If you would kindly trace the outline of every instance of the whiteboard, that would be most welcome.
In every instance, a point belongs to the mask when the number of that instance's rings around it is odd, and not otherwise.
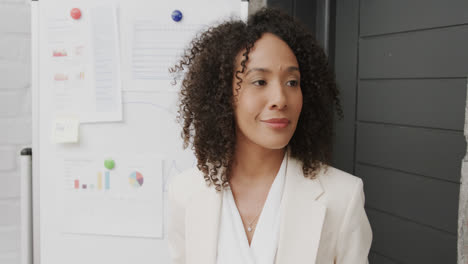
[[[237,0],[177,0],[167,1],[137,0],[129,1],[41,0],[33,3],[32,13],[33,71],[33,119],[34,235],[34,263],[60,264],[67,263],[169,263],[167,240],[167,185],[173,175],[195,164],[194,155],[189,151],[183,151],[180,136],[180,125],[176,123],[177,103],[177,87],[170,86],[171,80],[161,72],[148,74],[145,67],[153,69],[164,66],[159,59],[167,53],[156,50],[146,53],[142,62],[138,65],[136,58],[145,42],[173,39],[183,47],[189,35],[181,32],[193,30],[207,24],[219,23],[231,17],[240,17],[241,2]],[[121,110],[95,119],[93,112],[87,116],[79,113],[75,117],[79,125],[77,143],[57,143],[54,134],[56,120],[65,113],[58,106],[69,107],[75,97],[95,84],[98,72],[91,53],[86,52],[94,41],[85,41],[90,35],[84,28],[92,29],[92,25],[83,26],[78,38],[71,30],[70,39],[76,39],[71,44],[64,41],[64,47],[59,47],[61,42],[51,42],[51,38],[61,38],[51,33],[51,25],[61,25],[59,20],[62,15],[66,23],[90,23],[89,14],[100,7],[115,10],[116,24],[118,41],[113,59],[117,61],[112,69],[117,73],[112,79],[112,84],[118,87]],[[71,58],[56,58],[51,54],[83,54],[74,46],[78,40],[83,40],[85,55],[81,62]],[[71,102],[63,101],[57,94],[58,89],[75,89],[68,98]],[[184,16],[177,25],[171,18],[173,10],[180,10]],[[80,8],[82,17],[76,21],[69,17],[72,8]],[[104,167],[104,161],[108,159],[115,161],[115,167],[111,169]],[[141,39],[148,32],[136,31],[141,28],[155,32],[153,36]],[[86,81],[81,83],[69,81],[75,77]],[[149,56],[156,56],[159,61],[151,61]],[[61,62],[68,71],[60,71]],[[75,69],[82,70],[78,75],[74,73]],[[64,74],[66,82],[60,83]]]

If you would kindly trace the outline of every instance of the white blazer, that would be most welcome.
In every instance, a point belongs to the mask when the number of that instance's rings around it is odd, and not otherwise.
[[[364,207],[364,200],[363,183],[361,179],[338,169],[329,166],[327,172],[323,168],[315,179],[304,178],[301,162],[293,158],[288,158],[285,183],[281,208],[281,222],[278,248],[274,264],[368,264],[368,256],[372,240],[372,231]],[[205,182],[202,174],[198,169],[194,168],[184,172],[173,179],[169,187],[169,219],[168,232],[169,252],[173,264],[216,264],[217,244],[222,198],[222,192],[216,192],[214,186],[208,187]]]

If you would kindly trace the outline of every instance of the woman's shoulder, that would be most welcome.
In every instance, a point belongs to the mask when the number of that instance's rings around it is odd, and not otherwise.
[[[333,195],[333,199],[337,199],[345,201],[356,195],[356,194],[362,191],[363,187],[363,183],[362,179],[352,174],[329,165],[321,171],[323,172],[318,174],[318,179],[319,179],[325,194],[329,198]]]
[[[177,175],[171,178],[169,184],[169,190],[170,194],[180,202],[184,202],[188,201],[191,195],[197,191],[208,187],[204,179],[202,172],[198,170],[198,168],[194,167],[184,171]]]
[[[349,186],[357,184],[358,182],[362,182],[361,178],[358,177],[352,174],[345,171],[339,169],[330,165],[325,166],[327,167],[322,168],[322,173],[319,173],[320,181],[324,184],[331,184],[335,185],[339,182],[339,185],[350,187]]]

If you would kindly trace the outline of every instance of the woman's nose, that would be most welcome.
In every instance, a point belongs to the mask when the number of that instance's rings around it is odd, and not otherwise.
[[[275,83],[271,86],[270,97],[270,107],[268,107],[272,110],[276,109],[277,110],[281,110],[287,107],[287,98],[284,87],[279,83]]]

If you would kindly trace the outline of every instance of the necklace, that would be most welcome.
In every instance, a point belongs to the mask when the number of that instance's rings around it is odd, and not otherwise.
[[[253,230],[252,224],[254,223],[259,216],[261,214],[262,210],[260,210],[256,217],[249,223],[248,224],[248,229],[247,227],[248,232],[252,232]],[[232,194],[232,188],[230,185],[229,187],[231,191]],[[239,213],[240,215],[240,212]]]
[[[247,230],[250,232],[252,232],[253,228],[252,229],[252,224],[259,216],[262,210],[261,209],[259,213],[249,224],[248,222],[248,226]]]

